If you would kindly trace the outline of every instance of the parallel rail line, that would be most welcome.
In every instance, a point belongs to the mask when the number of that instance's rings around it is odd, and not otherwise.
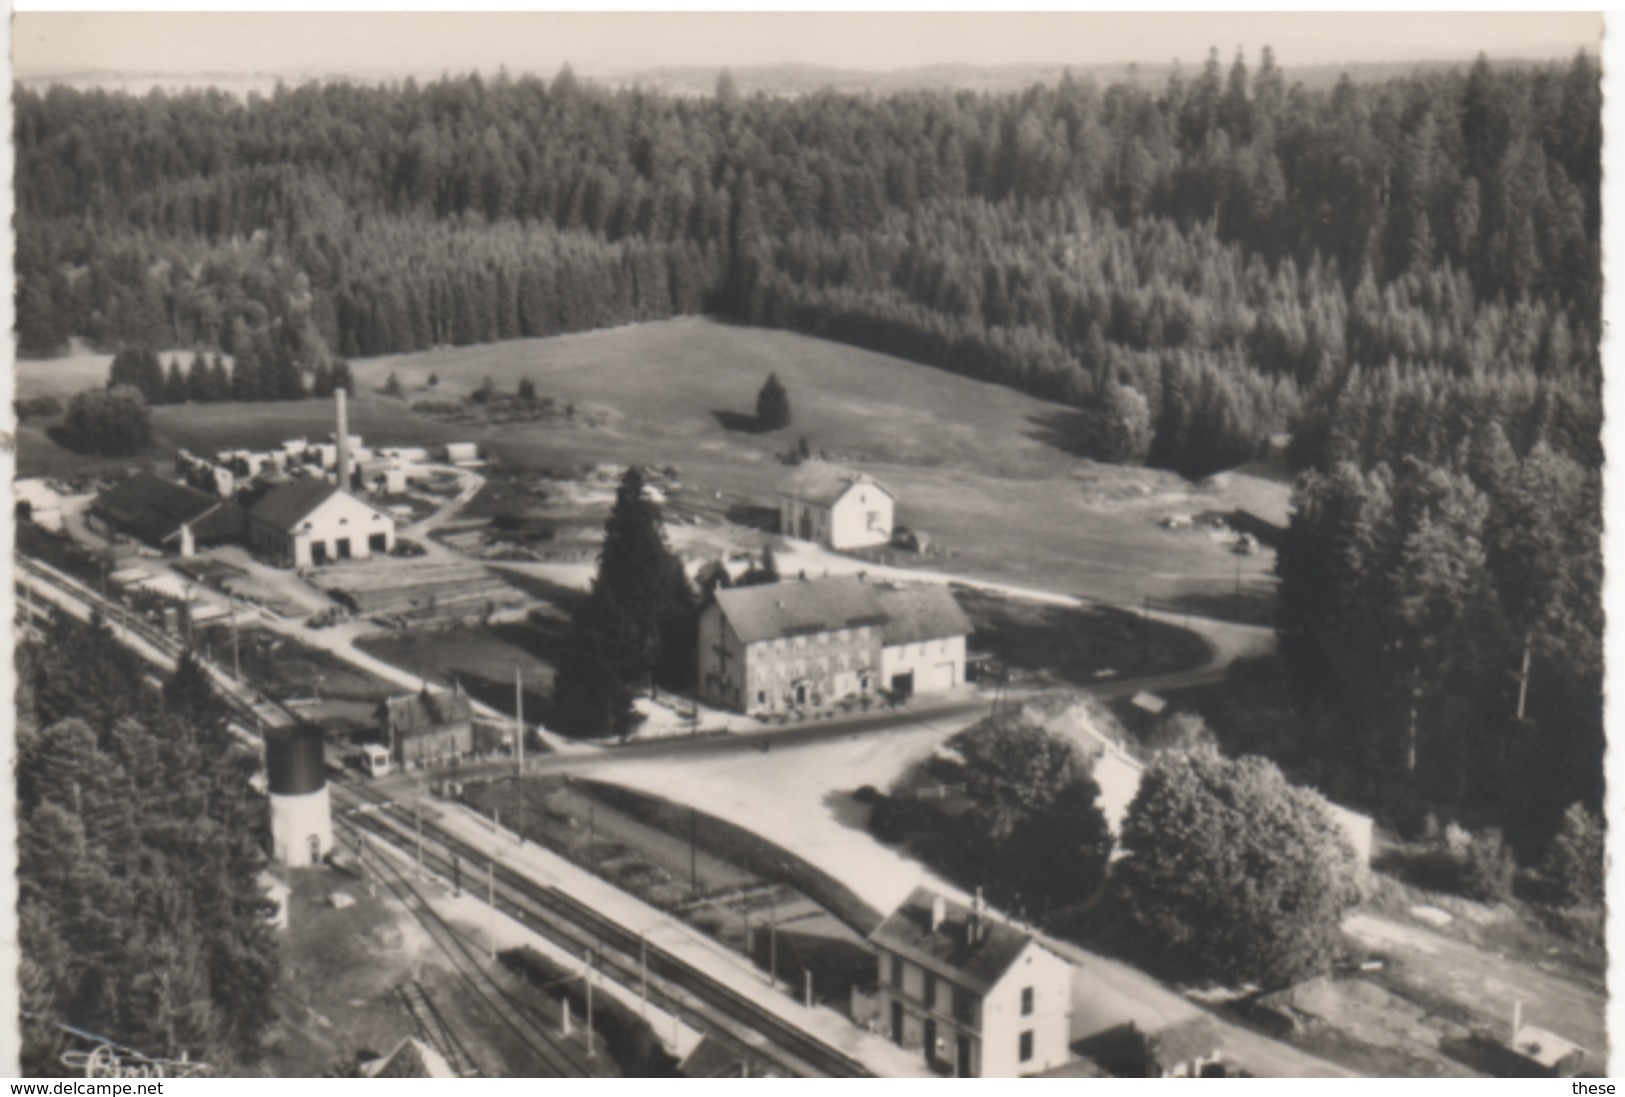
[[[646,986],[649,1000],[750,1061],[768,1061],[794,1076],[867,1077],[873,1073],[857,1061],[557,888],[541,885],[509,867],[496,867],[497,907],[516,914],[521,922],[576,954],[594,949],[602,971],[631,989]],[[364,831],[410,854],[413,848],[412,819],[404,808],[355,783],[333,783],[336,800],[352,808],[371,804],[373,812],[335,820],[357,832]],[[280,703],[237,682],[218,691],[228,706],[254,726],[295,724],[299,717]],[[453,856],[470,866],[488,861],[490,854],[425,820],[425,862],[437,862],[437,875],[450,878]],[[107,598],[19,554],[13,554],[24,571],[93,609],[104,608]],[[126,616],[119,623],[169,659],[178,659],[185,649],[178,641],[136,617]],[[433,913],[424,897],[397,868],[395,878],[384,881],[409,909]],[[435,938],[442,949],[469,951],[462,934],[441,920],[444,932]],[[430,839],[446,852],[428,849]]]
[[[811,1035],[558,888],[541,884],[499,862],[494,869],[497,906],[573,954],[592,950],[601,970],[628,988],[642,988],[646,969],[648,1001],[713,1037],[748,1060],[765,1060],[797,1076],[866,1077],[872,1073],[855,1059]],[[355,786],[340,786],[369,810],[350,818],[373,834],[411,853],[415,844],[415,821],[408,809]],[[491,851],[457,837],[427,818],[421,820],[425,865],[448,879],[459,865],[464,873],[491,861]]]

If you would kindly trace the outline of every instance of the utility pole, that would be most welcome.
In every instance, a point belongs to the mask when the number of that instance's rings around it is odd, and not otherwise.
[[[596,1058],[596,1053],[593,1037],[593,952],[589,949],[585,953],[586,1015],[586,1029],[587,1049],[589,1058]]]
[[[695,809],[691,807],[689,814],[689,825],[691,873],[691,893],[697,894],[699,890],[698,886],[697,865],[696,818]]]
[[[523,684],[522,669],[516,662],[515,669],[516,724],[516,769],[519,810],[520,816],[518,830],[521,842],[524,842],[526,816],[525,810],[524,763],[525,733],[523,710]]]
[[[1518,676],[1519,680],[1518,700],[1516,717],[1520,721],[1524,720],[1527,692],[1530,674],[1531,653],[1530,635],[1526,632],[1524,639],[1521,670]]]
[[[232,638],[233,664],[234,679],[241,683],[241,677],[235,601],[235,593],[228,593],[230,609],[230,622]]]
[[[414,798],[414,817],[416,841],[416,865],[417,877],[421,882],[423,875],[422,832],[421,808],[422,790],[421,783]]]
[[[770,941],[769,957],[770,963],[770,985],[776,989],[777,985],[776,970],[776,898],[770,894],[770,904],[769,919]]]
[[[647,928],[639,931],[640,959],[640,1015],[646,1022],[647,1018],[647,943],[646,938]]]
[[[494,892],[494,859],[488,862],[488,934],[490,957],[494,962],[497,952],[495,932],[495,916],[496,910]]]

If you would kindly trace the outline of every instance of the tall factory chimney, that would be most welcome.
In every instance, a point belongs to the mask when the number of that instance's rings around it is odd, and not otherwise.
[[[347,394],[345,388],[335,388],[337,425],[336,446],[337,487],[348,492],[351,486],[348,445]]]
[[[268,729],[265,733],[265,753],[269,799],[273,860],[289,867],[317,864],[332,850],[333,841],[329,793],[326,782],[322,729],[311,724]]]

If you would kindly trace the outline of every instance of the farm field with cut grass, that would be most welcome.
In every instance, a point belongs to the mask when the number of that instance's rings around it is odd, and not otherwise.
[[[676,465],[686,489],[744,495],[772,505],[774,486],[787,471],[777,458],[806,437],[812,450],[867,470],[899,494],[898,522],[926,532],[950,556],[932,563],[946,570],[1136,605],[1148,595],[1165,605],[1243,606],[1253,617],[1273,599],[1273,555],[1233,556],[1226,542],[1203,531],[1162,529],[1159,517],[1253,505],[1259,492],[1285,500],[1286,484],[1238,475],[1204,487],[1164,472],[1099,465],[1076,456],[1069,436],[1078,419],[1074,410],[994,385],[858,348],[783,331],[740,327],[693,317],[574,335],[352,362],[361,387],[375,390],[393,372],[411,393],[437,374],[440,400],[475,391],[487,377],[504,392],[529,377],[543,398],[609,411],[599,426],[526,422],[498,428],[482,438],[508,465],[549,469],[596,462]],[[795,420],[786,430],[762,435],[747,428],[757,391],[770,373],[776,373],[789,393]]]
[[[768,505],[786,469],[779,459],[805,437],[814,452],[864,468],[899,495],[897,521],[927,534],[941,555],[928,562],[941,570],[1137,606],[1148,596],[1166,608],[1246,606],[1245,616],[1266,615],[1273,595],[1273,554],[1233,556],[1225,538],[1210,530],[1160,528],[1160,518],[1252,505],[1260,492],[1285,500],[1286,484],[1264,478],[1233,476],[1197,486],[1166,472],[1099,465],[1076,456],[1071,437],[1078,415],[1064,406],[889,356],[789,332],[732,326],[698,316],[572,335],[353,361],[360,395],[352,401],[351,426],[371,444],[475,440],[512,469],[553,471],[600,463],[677,466],[685,493],[711,499],[718,492]],[[180,444],[196,451],[271,444],[289,436],[324,436],[332,427],[329,401],[161,407],[153,415],[160,451]],[[474,426],[433,423],[411,412],[409,400],[454,400],[478,388],[487,377],[504,392],[529,377],[541,397],[581,409],[575,419]],[[789,393],[795,421],[785,430],[764,435],[749,429],[756,394],[769,373],[777,373]],[[22,468],[81,460],[56,448],[39,432],[23,432]],[[406,402],[378,395],[392,372],[407,390]],[[58,361],[20,363],[24,376],[61,367]]]

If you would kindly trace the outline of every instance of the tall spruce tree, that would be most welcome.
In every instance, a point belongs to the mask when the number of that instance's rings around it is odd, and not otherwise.
[[[792,421],[792,414],[787,391],[774,372],[769,377],[758,392],[756,407],[756,424],[758,429],[764,431],[775,431],[788,427]]]
[[[627,732],[631,692],[654,685],[683,686],[692,684],[694,594],[679,560],[667,546],[657,505],[649,498],[642,471],[632,465],[623,476],[606,526],[598,573],[587,601],[574,617],[570,658],[560,672],[555,699],[562,719],[576,734],[594,737]]]

